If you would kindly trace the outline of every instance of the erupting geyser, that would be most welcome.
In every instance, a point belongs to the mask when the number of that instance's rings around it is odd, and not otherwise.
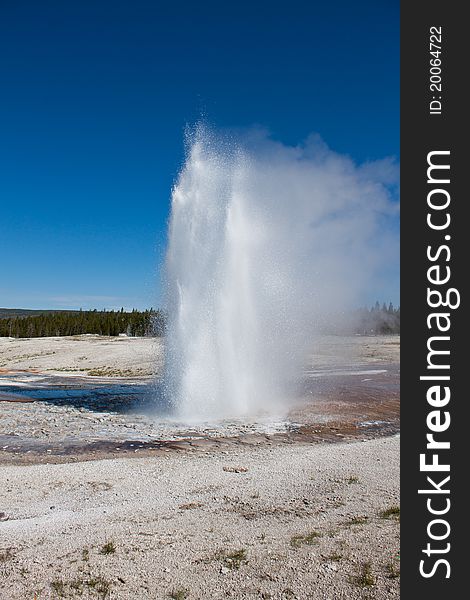
[[[294,382],[298,379],[306,353],[314,342],[315,335],[328,318],[350,304],[370,281],[389,246],[382,234],[380,220],[395,209],[386,186],[393,181],[396,170],[391,160],[357,167],[349,158],[332,153],[316,136],[301,147],[286,147],[256,132],[234,142],[198,126],[189,141],[186,161],[173,192],[166,270],[168,323],[166,344],[165,391],[169,403],[177,416],[189,420],[205,420],[276,411],[284,404]]]

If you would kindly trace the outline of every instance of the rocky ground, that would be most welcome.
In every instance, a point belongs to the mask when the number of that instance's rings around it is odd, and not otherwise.
[[[312,599],[399,598],[399,393],[399,338],[324,338],[308,360],[295,403],[283,419],[207,424],[191,428],[148,416],[149,373],[161,370],[161,341],[81,336],[35,340],[0,340],[0,600],[75,598],[144,599]]]
[[[112,337],[93,335],[81,335],[79,336],[17,339],[9,338],[0,338],[0,374],[13,370],[17,371],[40,372],[44,374],[87,375],[98,377],[134,377],[150,375],[161,369],[163,338],[131,338],[126,336]]]

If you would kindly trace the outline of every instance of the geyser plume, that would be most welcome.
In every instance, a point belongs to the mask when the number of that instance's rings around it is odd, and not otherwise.
[[[165,393],[174,413],[181,418],[206,420],[276,411],[289,397],[294,381],[298,380],[307,351],[313,346],[316,334],[329,318],[358,299],[358,293],[369,285],[394,243],[386,241],[382,221],[396,210],[386,186],[394,183],[396,169],[390,160],[357,167],[349,158],[333,153],[316,137],[300,147],[286,147],[257,132],[233,142],[199,126],[189,140],[187,159],[173,191],[166,271],[168,323],[166,347]]]

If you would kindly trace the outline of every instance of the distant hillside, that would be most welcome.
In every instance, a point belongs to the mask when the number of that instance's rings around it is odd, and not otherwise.
[[[46,314],[69,313],[76,313],[80,311],[68,310],[43,310],[39,309],[35,310],[31,309],[20,309],[0,308],[0,319],[8,318],[23,317],[37,316]]]

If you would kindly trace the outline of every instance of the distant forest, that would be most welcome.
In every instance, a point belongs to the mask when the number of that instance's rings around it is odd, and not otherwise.
[[[126,334],[130,336],[145,336],[149,335],[160,336],[164,334],[164,317],[162,312],[158,310],[153,310],[125,312],[123,308],[119,311],[60,311],[56,312],[46,311],[33,311],[37,314],[22,316],[20,311],[15,311],[15,316],[4,317],[9,312],[1,308],[0,327],[0,337],[28,338],[33,337],[65,336],[85,334],[96,334],[108,336],[116,336],[120,334]]]
[[[352,321],[354,324],[354,332],[361,334],[396,334],[400,333],[400,308],[395,308],[391,302],[388,306],[384,303],[381,307],[378,301],[371,309],[363,308],[356,311]]]
[[[36,337],[65,336],[85,334],[96,334],[108,336],[116,336],[120,334],[125,334],[129,336],[163,336],[165,329],[165,316],[161,310],[153,310],[125,312],[123,308],[119,311],[25,311],[13,309],[0,309],[0,337],[27,338]],[[350,333],[379,335],[400,333],[400,309],[395,307],[391,304],[381,306],[378,302],[371,308],[363,308],[356,311],[346,321],[352,325],[345,330],[339,330],[334,333]]]

